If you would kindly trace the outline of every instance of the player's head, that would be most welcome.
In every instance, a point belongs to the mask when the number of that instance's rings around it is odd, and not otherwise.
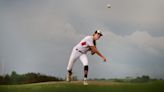
[[[101,31],[100,30],[96,30],[93,35],[94,39],[94,40],[98,40],[101,36],[103,36]]]

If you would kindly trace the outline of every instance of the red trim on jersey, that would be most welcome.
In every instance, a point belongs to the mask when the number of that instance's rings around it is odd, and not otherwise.
[[[85,43],[87,42],[82,42],[81,44],[82,46],[87,44]]]

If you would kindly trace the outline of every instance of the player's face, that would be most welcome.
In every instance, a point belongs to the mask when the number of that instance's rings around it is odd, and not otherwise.
[[[94,36],[95,41],[96,40],[100,39],[101,35],[100,37],[100,34],[96,33]]]

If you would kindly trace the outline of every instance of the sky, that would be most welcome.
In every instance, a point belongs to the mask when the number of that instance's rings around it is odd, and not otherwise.
[[[164,5],[164,0],[0,0],[0,74],[3,75],[9,73],[11,73],[14,69],[17,73],[21,74],[29,72],[40,72],[40,73],[64,78],[67,72],[66,68],[68,63],[69,58],[73,47],[83,38],[88,35],[92,35],[94,31],[98,29],[102,30],[103,36],[97,43],[97,47],[103,55],[107,57],[107,63],[103,62],[101,58],[96,55],[93,56],[88,53],[89,65],[89,78],[124,78],[128,76],[135,77],[137,76],[148,75],[153,78],[164,78],[164,55],[164,11],[163,13]],[[83,67],[81,62],[78,59],[73,68],[74,75],[79,78],[83,78]],[[107,8],[106,4],[110,4],[113,7]]]

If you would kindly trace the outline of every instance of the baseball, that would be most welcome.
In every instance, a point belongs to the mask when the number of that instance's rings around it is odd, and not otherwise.
[[[109,4],[107,4],[107,8],[111,8],[111,5]]]

